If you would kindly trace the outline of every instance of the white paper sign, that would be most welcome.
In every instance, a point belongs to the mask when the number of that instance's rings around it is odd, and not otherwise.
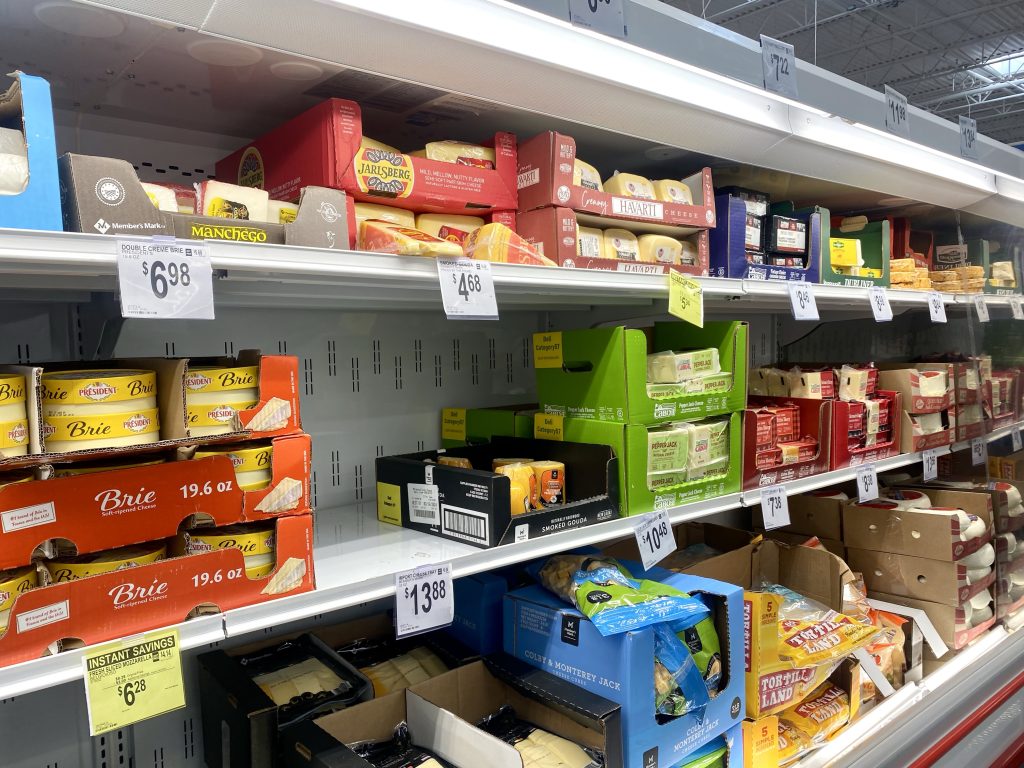
[[[971,447],[970,445],[972,465],[977,466],[986,464],[988,456],[987,451],[987,440],[983,437],[971,439]]]
[[[437,264],[439,281],[444,309],[448,319],[498,320],[498,312],[490,262],[463,258],[447,259],[438,257]]]
[[[763,35],[760,38],[762,53],[763,81],[765,89],[794,99],[798,98],[798,92],[796,80],[796,66],[794,46]]]
[[[572,24],[620,39],[625,39],[627,35],[624,17],[623,0],[569,0],[569,19]]]
[[[1010,307],[1013,318],[1017,320],[1024,320],[1024,298],[1017,297],[1010,299]]]
[[[868,288],[869,302],[876,322],[885,322],[892,321],[893,317],[892,309],[885,288],[878,286]]]
[[[675,539],[668,516],[664,509],[644,516],[634,530],[644,568],[648,570],[677,548]]]
[[[938,449],[928,449],[923,452],[922,457],[922,464],[923,472],[922,479],[924,483],[937,478],[937,473]]]
[[[213,276],[211,261],[205,243],[169,238],[118,239],[117,267],[122,317],[154,319],[214,319]]]
[[[808,282],[788,282],[788,284],[794,320],[820,320],[812,287]]]
[[[990,318],[988,309],[984,295],[974,295],[973,300],[972,298],[976,310],[979,322],[984,323],[989,322]]]
[[[1024,440],[1022,440],[1021,430],[1016,428],[1011,430],[1011,439],[1013,451],[1018,452],[1024,449]]]
[[[877,471],[873,465],[866,465],[857,468],[856,478],[859,503],[865,503],[877,499],[879,496],[877,476]]]
[[[401,638],[452,624],[454,619],[454,604],[450,562],[425,566],[413,570],[396,573],[396,606],[395,611],[396,637]]]
[[[908,107],[907,97],[885,84],[885,128],[891,132],[909,138]]]
[[[947,321],[943,298],[939,292],[931,291],[928,295],[928,303],[930,318],[933,323],[946,323]]]
[[[970,159],[978,160],[977,135],[977,124],[975,119],[963,115],[959,116],[960,140],[960,156]]]
[[[761,489],[761,503],[763,526],[766,531],[790,525],[790,519],[788,505],[788,499],[785,489],[782,485],[766,486]]]

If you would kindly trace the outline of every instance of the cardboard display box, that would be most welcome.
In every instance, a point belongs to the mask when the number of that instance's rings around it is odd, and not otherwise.
[[[829,470],[832,422],[832,402],[827,400],[814,400],[791,398],[774,398],[750,397],[747,409],[743,413],[743,489],[749,490],[815,475]],[[804,460],[788,464],[781,464],[781,452],[776,449],[777,441],[772,441],[770,451],[776,451],[778,456],[771,466],[759,467],[758,434],[759,420],[757,410],[765,405],[795,405],[799,414],[799,427],[797,439],[813,438],[817,443],[812,456]]]
[[[849,426],[853,417],[852,411],[858,404],[840,400],[833,401],[832,447],[830,453],[832,470],[872,463],[888,457],[898,455],[901,451],[902,421],[900,417],[902,410],[902,396],[897,392],[879,389],[876,394],[890,400],[889,409],[893,423],[890,439],[870,446],[851,448],[848,440]]]
[[[312,519],[311,515],[277,518],[274,538],[277,562],[275,570],[263,578],[248,579],[241,549],[222,549],[189,556],[178,557],[34,589],[19,595],[11,611],[7,630],[0,638],[0,667],[44,656],[54,647],[74,647],[99,643],[181,622],[195,613],[220,612],[314,589]]]
[[[995,577],[994,571],[982,580],[968,583],[966,575],[967,567],[955,561],[945,561],[907,555],[854,548],[847,544],[847,561],[852,569],[862,574],[867,589],[874,593],[898,595],[955,607],[988,588],[993,584]],[[901,602],[897,597],[892,602]]]
[[[631,221],[585,217],[587,221],[578,221],[582,215],[564,207],[546,207],[518,214],[517,230],[520,235],[533,244],[546,256],[566,268],[595,269],[646,274],[667,274],[672,271],[694,276],[707,276],[709,272],[709,245],[708,230]],[[615,227],[631,230],[639,237],[647,233],[664,235],[692,243],[697,251],[697,263],[672,265],[663,263],[634,261],[583,255],[578,250],[577,229],[580,225],[604,229]]]
[[[63,229],[61,214],[61,193],[57,170],[57,156],[53,110],[49,85],[47,80],[20,72],[13,72],[13,82],[0,97],[0,126],[21,131],[25,140],[28,165],[28,181],[22,192],[12,195],[0,194],[0,228],[12,228],[59,231]]]
[[[976,626],[967,626],[964,621],[964,613],[960,607],[904,596],[878,592],[871,590],[868,596],[875,599],[925,611],[943,642],[953,650],[959,650],[989,630],[996,622],[995,616]],[[925,649],[925,672],[928,673],[928,663],[930,652],[926,644]]]
[[[215,164],[217,178],[224,181],[268,190],[271,199],[296,200],[301,187],[320,186],[343,190],[357,201],[382,203],[415,211],[474,215],[497,210],[517,209],[517,158],[516,137],[509,133],[497,133],[489,144],[495,151],[494,168],[438,161],[361,146],[363,137],[361,110],[358,103],[333,97],[309,109]]]
[[[426,463],[436,461],[441,453],[433,451],[378,458],[376,464],[378,520],[483,548],[524,540],[612,519],[619,516],[618,459],[608,446],[519,438],[496,437],[490,444],[450,449],[445,455],[470,459],[474,469]],[[490,472],[493,458],[523,457],[535,460],[556,460],[565,463],[565,493],[568,503],[518,515],[511,514],[509,477]],[[410,505],[411,486],[434,485],[437,489],[438,506],[429,508]]]
[[[868,223],[857,231],[843,232],[839,227],[842,217],[835,216],[832,220],[831,237],[836,238],[860,240],[861,246],[861,254],[865,263],[864,267],[881,272],[881,277],[843,274],[833,267],[830,250],[826,249],[822,255],[822,282],[858,287],[870,287],[875,286],[890,287],[890,275],[889,256],[891,251],[890,240],[890,222],[885,220]]]
[[[623,515],[632,516],[738,492],[740,488],[742,457],[742,434],[740,413],[718,418],[729,420],[729,460],[727,472],[653,490],[648,487],[648,428],[640,425],[615,423],[579,418],[564,418],[562,427],[565,440],[581,443],[590,443],[610,446],[618,458],[618,485],[621,493],[620,506]],[[538,419],[551,418],[538,415]]]
[[[833,493],[833,488],[790,496],[788,500],[790,517],[790,525],[777,530],[807,537],[814,536],[823,541],[827,540],[842,541],[843,537],[842,521],[843,517],[843,509],[847,502],[839,498],[830,498],[827,494]],[[763,527],[759,506],[755,509],[754,519],[755,526]]]
[[[520,144],[518,157],[519,211],[524,212],[550,206],[565,206],[578,212],[593,214],[601,217],[698,228],[714,228],[716,223],[711,172],[708,168],[680,181],[691,190],[694,205],[615,196],[605,192],[573,184],[573,171],[577,145],[572,137],[548,130]]]
[[[909,258],[915,258],[915,267],[930,268],[932,262],[934,247],[934,235],[931,231],[913,230],[910,218],[887,216],[886,218],[890,223],[891,240],[890,245],[890,258],[894,259]]]
[[[701,720],[694,712],[659,723],[655,713],[654,670],[654,635],[651,627],[603,638],[584,616],[539,585],[510,592],[505,599],[505,651],[541,669],[547,670],[589,691],[614,699],[622,707],[623,768],[674,767],[687,755],[738,723],[743,711],[743,612],[740,588],[724,582],[673,573],[657,567],[643,574],[639,564],[624,563],[635,576],[656,579],[688,593],[700,593],[712,600],[714,620],[722,650],[722,688],[709,704]]]
[[[504,436],[530,438],[533,434],[533,415],[538,409],[537,403],[483,408],[444,408],[441,412],[441,445],[445,448],[489,442],[494,436]]]
[[[815,542],[819,544],[832,554],[845,560],[846,554],[846,548],[842,541],[834,539],[816,537],[803,534],[793,533],[784,529],[775,529],[770,531],[764,531],[763,535],[767,538],[792,546],[810,546]]]
[[[744,768],[745,764],[746,747],[744,743],[741,724],[737,724],[725,731],[723,735],[710,741],[682,759],[675,768],[691,768],[698,766],[712,768]],[[710,759],[716,761],[709,763],[705,761]],[[720,755],[716,760],[714,755]]]
[[[684,322],[655,323],[650,341],[646,331],[621,327],[549,332],[534,334],[534,361],[539,402],[545,413],[648,426],[667,422],[702,418],[741,410],[746,404],[747,385],[748,327],[744,322],[707,322],[702,330]],[[647,388],[647,356],[649,352],[694,350],[717,347],[722,371],[733,375],[730,383],[718,376],[705,380],[704,392],[670,397],[650,397]]]
[[[953,400],[954,378],[952,367],[932,364],[922,371],[912,367],[892,368],[882,367],[879,372],[878,385],[883,389],[899,392],[903,399],[903,407],[907,413],[919,414],[940,412],[948,409]],[[946,384],[941,394],[925,394],[922,390],[926,379],[939,377],[945,375]]]
[[[684,550],[693,545],[703,544],[710,548],[723,553],[743,548],[756,540],[757,534],[726,526],[710,523],[685,522],[672,528],[677,551],[670,554],[658,564],[663,569],[681,572],[689,569],[677,567]],[[630,536],[602,548],[604,554],[622,560],[639,561],[640,553],[635,536]]]

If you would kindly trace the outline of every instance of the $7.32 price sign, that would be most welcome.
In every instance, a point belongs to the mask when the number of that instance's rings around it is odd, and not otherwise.
[[[438,258],[437,263],[438,275],[444,309],[448,319],[499,319],[490,262],[462,258],[448,259]]]
[[[214,319],[213,280],[212,266],[205,243],[153,238],[133,240],[118,239],[117,268],[122,316],[128,318]]]
[[[644,568],[648,570],[677,548],[675,539],[667,513],[663,509],[654,513],[644,516],[634,530]]]
[[[449,625],[454,621],[454,603],[450,562],[422,567],[396,574],[396,603],[395,618],[397,639],[437,628]]]

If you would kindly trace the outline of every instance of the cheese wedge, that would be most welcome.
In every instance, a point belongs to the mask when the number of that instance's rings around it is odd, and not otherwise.
[[[268,200],[268,215],[267,222],[272,223],[286,224],[292,222],[296,219],[299,209],[298,205],[293,203],[275,200]]]
[[[140,182],[143,188],[153,205],[160,210],[174,213],[178,212],[178,207],[177,198],[173,190],[158,184],[145,182]]]
[[[449,140],[426,143],[425,149],[410,153],[412,156],[425,158],[431,160],[490,169],[495,168],[495,151],[491,148],[464,142]]]
[[[469,234],[485,224],[484,219],[472,216],[433,214],[418,214],[415,219],[415,228],[435,237],[462,245]]]
[[[634,174],[616,172],[615,174],[604,182],[604,191],[614,195],[652,200],[656,199],[654,185],[647,178]]]
[[[360,144],[361,148],[366,148],[382,150],[395,154],[402,154],[399,150],[393,147],[363,135]]]
[[[278,513],[296,508],[302,496],[303,486],[302,482],[293,478],[286,477],[276,486],[267,495],[255,508],[258,512],[266,514]]]
[[[494,221],[474,231],[465,239],[465,254],[474,259],[503,263],[550,266],[557,266],[555,262],[538,252],[536,248],[505,225]]]
[[[916,273],[915,262],[913,258],[899,258],[895,259],[890,259],[890,272],[894,277],[896,273],[909,273],[912,275]]]
[[[369,203],[355,202],[354,207],[357,230],[358,231],[363,221],[370,219],[375,219],[389,222],[403,227],[416,228],[416,216],[410,211],[389,206]]]
[[[584,227],[578,227],[577,234],[577,255],[582,257],[595,258],[600,258],[605,257],[604,250],[604,234],[602,230],[596,228]]]
[[[196,184],[198,212],[202,215],[241,220],[264,222],[268,221],[268,208],[269,196],[267,191],[209,180]]]
[[[652,181],[657,199],[666,202],[690,205],[694,204],[691,190],[684,184],[680,181],[668,179]]]
[[[603,252],[606,258],[634,261],[638,261],[640,254],[639,242],[635,234],[627,230],[618,228],[609,228],[603,232],[604,243]]]
[[[298,558],[288,558],[281,566],[265,587],[261,590],[261,594],[268,595],[282,594],[298,588],[302,584],[307,572],[307,566],[305,560]]]
[[[456,258],[465,255],[460,244],[438,238],[416,229],[402,226],[379,220],[367,220],[361,223],[359,233],[359,249],[366,251],[411,256]]]
[[[292,407],[290,401],[275,397],[268,400],[264,405],[249,421],[245,426],[246,429],[256,432],[267,432],[282,429],[287,426],[292,414]]]
[[[580,186],[598,191],[605,191],[602,183],[600,174],[595,167],[577,158],[574,159],[573,176],[573,186]]]
[[[673,238],[655,234],[645,234],[638,237],[639,255],[639,261],[644,262],[671,264],[681,264],[682,242]]]

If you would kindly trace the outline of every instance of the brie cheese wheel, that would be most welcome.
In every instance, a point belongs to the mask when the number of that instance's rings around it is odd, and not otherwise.
[[[272,572],[275,564],[275,554],[266,554],[247,556],[244,559],[244,565],[247,578],[252,579],[257,579],[262,578]]]
[[[223,455],[229,458],[232,462],[238,484],[241,490],[248,491],[260,490],[268,486],[272,478],[272,461],[273,449],[272,445],[266,445],[246,446],[237,446],[202,448],[196,451],[193,458],[198,459],[216,455]]]
[[[19,596],[24,593],[38,586],[38,572],[34,566],[23,567],[6,571],[0,571],[0,634],[7,625],[9,614]]]
[[[65,415],[86,415],[100,413],[123,412],[131,410],[144,410],[156,407],[157,381],[155,372],[146,370],[108,369],[104,370],[77,370],[58,372],[45,372],[42,377],[41,398],[44,415],[60,408],[67,408]],[[114,409],[104,411],[101,407],[110,404],[120,404]]]
[[[240,524],[208,529],[196,529],[182,534],[184,554],[193,555],[223,549],[240,549],[245,556],[273,554],[275,550],[275,528],[273,524],[262,523],[258,524]]]
[[[0,423],[0,457],[9,457],[26,455],[29,448],[29,432],[27,419],[23,419]]]
[[[150,444],[160,441],[160,421],[158,408],[146,410],[91,416],[52,416],[44,418],[43,437],[46,451],[55,453],[103,448]]]
[[[0,423],[15,421],[21,421],[26,419],[26,384],[24,376],[16,374],[0,374]]]
[[[230,367],[208,366],[189,367],[184,380],[187,399],[199,394],[245,391],[249,393],[258,392],[259,380],[259,366],[244,366]]]
[[[256,405],[256,400],[242,403],[230,403],[220,402],[213,405],[205,404],[189,404],[186,408],[188,430],[191,436],[209,436],[239,431],[241,427],[237,417],[239,411],[248,409]]]
[[[85,578],[91,576],[155,562],[164,559],[167,550],[163,541],[125,547],[93,554],[47,561],[44,564],[52,582],[57,583]]]

